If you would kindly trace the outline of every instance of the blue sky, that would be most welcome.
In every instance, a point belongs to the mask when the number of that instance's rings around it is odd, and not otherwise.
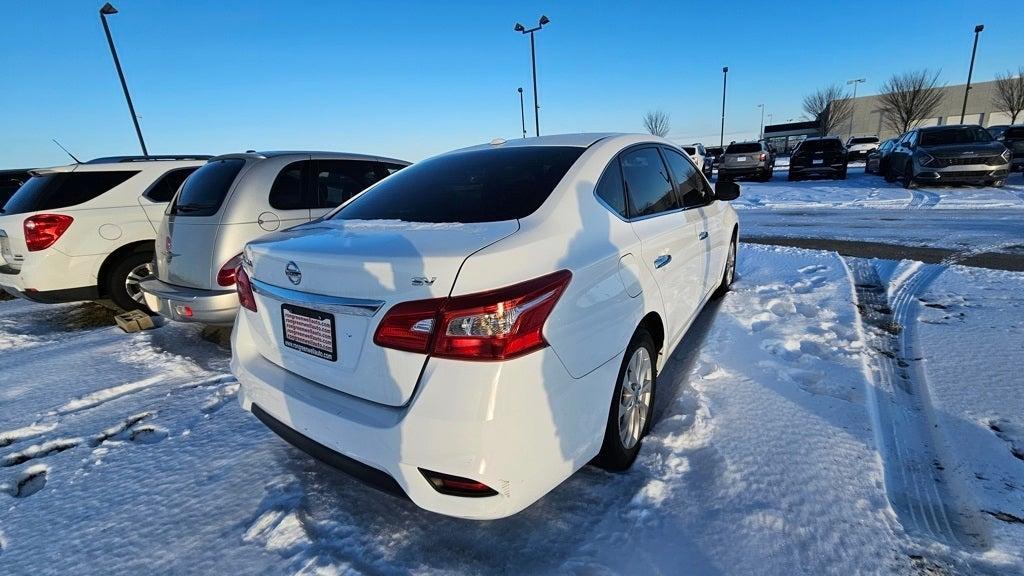
[[[957,84],[965,81],[975,23],[985,23],[974,75],[979,82],[1024,63],[1024,12],[1015,1],[977,2],[898,1],[824,2],[486,2],[208,2],[120,0],[110,24],[151,153],[221,153],[252,149],[321,149],[385,154],[414,161],[456,147],[521,135],[517,87],[523,87],[531,107],[529,40],[511,29],[516,21],[532,25],[543,12],[553,22],[537,35],[542,133],[590,131],[642,131],[641,116],[648,109],[661,108],[672,114],[672,139],[718,141],[722,65],[730,66],[726,140],[757,135],[761,102],[777,122],[799,116],[802,95],[822,85],[864,76],[860,94],[872,93],[889,74],[922,67],[941,68],[943,82]],[[56,137],[82,158],[139,151],[98,17],[99,0],[49,1],[8,5],[0,47],[0,168],[65,164],[67,159],[49,140]]]

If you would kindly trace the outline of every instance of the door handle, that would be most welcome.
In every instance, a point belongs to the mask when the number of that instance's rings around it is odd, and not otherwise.
[[[706,231],[702,231],[699,235],[699,240],[706,240],[708,237],[708,232]]]
[[[671,255],[662,255],[657,258],[654,262],[655,268],[660,268],[668,264],[672,259]]]

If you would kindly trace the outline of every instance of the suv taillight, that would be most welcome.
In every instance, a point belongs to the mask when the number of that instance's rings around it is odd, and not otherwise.
[[[26,244],[29,251],[37,251],[45,249],[51,246],[63,235],[73,222],[72,216],[56,214],[38,214],[25,219],[23,226]]]
[[[218,271],[217,278],[217,282],[219,286],[227,287],[236,284],[236,278],[237,270],[241,264],[242,254],[240,253],[232,258]]]
[[[257,307],[251,284],[250,279],[243,266],[239,265],[235,275],[235,281],[236,291],[238,295],[239,302],[241,306],[253,312],[257,312]]]
[[[571,280],[571,273],[565,269],[542,277],[501,289],[461,296],[400,303],[391,308],[382,319],[374,336],[374,342],[379,346],[433,355],[438,357],[471,360],[503,360],[517,357],[547,346],[542,334],[543,325]]]
[[[765,161],[767,157],[766,153],[761,153],[760,156],[760,161]]]

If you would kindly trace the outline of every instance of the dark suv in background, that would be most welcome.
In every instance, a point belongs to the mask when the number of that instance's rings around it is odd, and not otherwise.
[[[1005,128],[998,140],[1011,151],[1012,155],[1011,164],[1011,171],[1024,171],[1024,125],[1014,125]]]
[[[811,137],[802,141],[793,152],[790,159],[788,175],[788,180],[793,181],[811,177],[831,177],[841,179],[847,179],[848,152],[842,141],[837,137]]]
[[[719,180],[729,180],[741,177],[753,177],[760,181],[765,182],[771,180],[773,174],[775,162],[775,154],[765,142],[761,141],[754,142],[734,142],[727,146],[723,154],[716,162]]]
[[[886,179],[894,182],[898,177],[905,188],[912,188],[921,183],[944,184],[965,184],[1002,186],[1009,173],[1012,154],[1002,143],[994,140],[988,131],[978,125],[947,125],[914,129],[904,135],[889,156],[889,163]]]

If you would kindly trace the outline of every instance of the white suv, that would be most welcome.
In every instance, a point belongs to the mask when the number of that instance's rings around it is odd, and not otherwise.
[[[102,158],[79,164],[31,171],[33,175],[4,206],[0,214],[0,289],[17,296],[42,303],[57,303],[108,298],[124,309],[140,309],[144,307],[139,281],[150,273],[156,232],[168,202],[186,178],[211,156],[183,156],[134,156]]]
[[[380,181],[324,218],[248,243],[235,281],[241,306],[233,331],[231,369],[241,382],[240,403],[283,438],[374,485],[408,497],[422,508],[459,517],[486,519],[508,516],[528,506],[594,458],[607,469],[622,470],[632,465],[651,420],[659,370],[709,299],[728,290],[734,274],[739,221],[728,201],[739,196],[738,184],[726,180],[713,188],[687,155],[669,141],[649,135],[580,134],[509,140],[457,151],[414,164]]]

